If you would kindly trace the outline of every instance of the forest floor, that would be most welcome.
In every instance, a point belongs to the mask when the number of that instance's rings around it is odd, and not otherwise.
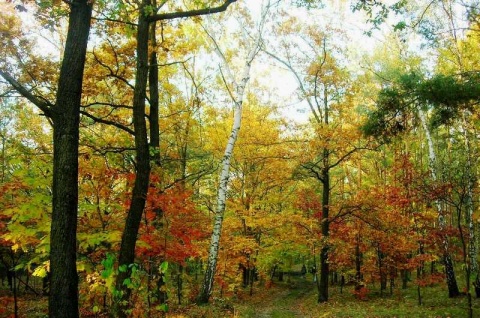
[[[451,299],[447,297],[447,292],[443,284],[421,289],[423,304],[418,306],[418,299],[417,288],[411,283],[408,289],[394,289],[392,295],[388,292],[381,296],[378,291],[378,286],[369,286],[370,291],[363,300],[357,299],[353,293],[353,286],[345,286],[341,292],[340,286],[332,286],[329,291],[330,297],[328,303],[318,304],[316,286],[310,277],[305,278],[293,278],[288,281],[276,282],[268,288],[257,282],[251,297],[248,290],[241,290],[233,300],[214,299],[211,305],[205,306],[171,306],[171,312],[164,315],[155,315],[151,318],[163,317],[172,318],[188,317],[197,318],[203,317],[208,318],[293,318],[297,317],[334,318],[358,317],[373,318],[379,317],[438,318],[460,318],[467,317],[467,300],[465,296]],[[47,298],[30,295],[21,295],[19,303],[19,317],[34,318],[47,317]],[[0,317],[13,317],[13,298],[4,290],[0,290]],[[473,317],[480,317],[480,299],[473,298]]]
[[[306,317],[318,318],[322,317],[364,317],[369,318],[382,317],[402,317],[415,318],[420,317],[445,318],[449,317],[454,318],[468,317],[467,312],[467,298],[463,296],[456,298],[447,298],[448,293],[445,287],[439,286],[421,288],[422,300],[422,305],[418,305],[418,290],[412,283],[408,289],[394,289],[391,295],[388,290],[383,296],[376,290],[380,286],[369,286],[370,291],[363,300],[359,300],[353,293],[353,286],[346,286],[341,290],[339,286],[332,286],[329,291],[330,297],[328,303],[317,304],[317,292],[315,283],[306,279],[296,279],[289,283],[277,283],[269,289],[264,291],[258,290],[258,294],[234,303],[234,317],[248,318],[263,317],[283,318]],[[480,317],[480,299],[473,298],[473,317]]]

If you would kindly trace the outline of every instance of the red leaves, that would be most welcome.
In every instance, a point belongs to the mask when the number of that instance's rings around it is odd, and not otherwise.
[[[437,284],[442,283],[445,281],[445,275],[442,273],[432,273],[416,280],[417,285],[421,287],[431,287]]]
[[[368,288],[364,286],[359,286],[354,289],[353,294],[357,299],[364,301],[368,300],[368,296],[370,292]]]
[[[205,225],[208,221],[205,215],[199,211],[191,200],[191,193],[180,188],[174,188],[164,192],[159,190],[154,186],[156,177],[152,177],[152,182],[147,199],[147,203],[144,222],[142,226],[137,251],[138,255],[160,257],[164,260],[182,264],[189,258],[199,256],[197,244],[196,243],[200,240],[208,236]]]

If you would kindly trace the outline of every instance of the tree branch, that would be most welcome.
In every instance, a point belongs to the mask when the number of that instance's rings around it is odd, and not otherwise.
[[[19,93],[26,98],[40,109],[47,117],[51,117],[53,104],[52,104],[44,99],[41,99],[31,93],[28,89],[23,86],[18,82],[9,74],[0,69],[0,75]]]
[[[137,24],[136,23],[125,21],[109,18],[106,17],[104,18],[93,17],[92,20],[101,21],[106,21],[114,23],[124,24],[126,25],[135,26],[136,28]]]
[[[120,129],[132,135],[134,135],[134,131],[131,129],[119,123],[113,121],[100,118],[94,116],[85,111],[80,111],[80,115],[81,114],[95,121],[96,122],[108,125],[111,125]]]
[[[308,97],[306,88],[304,87],[303,82],[296,70],[293,67],[290,63],[282,59],[273,53],[268,51],[264,48],[263,52],[274,59],[282,64],[290,70],[296,79],[300,89],[305,98],[314,117],[317,123],[321,123],[321,119],[319,115],[317,113],[314,106],[311,101]]]
[[[200,9],[181,12],[176,12],[152,15],[147,18],[147,21],[150,22],[165,20],[170,20],[180,18],[192,17],[197,16],[206,15],[223,12],[233,3],[234,3],[238,0],[226,0],[223,4],[217,7]]]

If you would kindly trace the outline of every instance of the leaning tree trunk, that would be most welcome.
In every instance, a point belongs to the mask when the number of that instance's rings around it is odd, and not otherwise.
[[[197,303],[201,304],[208,303],[210,297],[212,293],[217,263],[220,240],[222,227],[226,205],[226,197],[229,178],[230,163],[235,145],[241,125],[242,110],[245,88],[250,78],[250,73],[251,65],[260,48],[261,42],[261,37],[268,10],[268,5],[263,9],[258,28],[257,35],[249,52],[246,57],[241,79],[239,83],[237,83],[228,64],[215,39],[209,33],[208,36],[213,40],[216,52],[222,61],[226,69],[228,75],[234,86],[234,96],[232,96],[234,104],[234,120],[230,134],[221,163],[221,171],[219,181],[219,187],[217,195],[217,202],[215,214],[214,223],[209,251],[208,261],[203,283],[199,294],[197,298]]]
[[[217,205],[215,214],[214,225],[210,245],[208,261],[201,292],[200,293],[197,300],[198,303],[208,303],[210,297],[212,293],[214,278],[216,270],[221,232],[223,221],[226,204],[226,197],[229,175],[230,163],[235,143],[237,139],[241,124],[242,103],[235,103],[235,109],[234,122],[229,139],[227,144],[222,162],[222,168],[220,176],[220,183],[217,198]]]
[[[129,301],[131,290],[124,282],[131,274],[131,270],[129,266],[134,263],[135,257],[135,248],[140,224],[145,205],[149,182],[150,168],[149,148],[145,115],[145,109],[146,91],[148,76],[148,50],[149,24],[145,15],[140,14],[137,29],[137,54],[135,84],[133,102],[133,115],[135,147],[136,153],[136,174],[131,201],[122,237],[118,263],[119,267],[127,265],[128,270],[118,272],[115,283],[117,291],[120,291],[120,298],[115,300],[114,313],[115,317],[127,318],[126,310],[129,306]],[[149,0],[143,0],[142,8],[149,4]]]
[[[253,57],[249,60],[247,60],[244,69],[242,80],[240,85],[236,85],[237,100],[234,101],[234,120],[229,138],[225,150],[221,165],[221,169],[217,199],[217,204],[215,213],[214,224],[209,251],[208,262],[201,291],[197,299],[197,303],[208,303],[210,297],[212,293],[215,273],[216,269],[221,233],[226,203],[227,188],[229,179],[230,164],[234,148],[241,125],[243,98],[246,84],[248,83],[251,65]]]
[[[457,297],[460,293],[456,279],[452,259],[449,250],[449,238],[445,231],[447,225],[441,203],[437,200],[434,201],[438,212],[438,222],[442,236],[442,256],[444,264],[448,290],[449,294],[449,297]],[[427,125],[425,112],[420,109],[418,113],[424,130],[427,141],[429,157],[429,168],[433,181],[437,181],[436,166],[436,156],[431,135]]]

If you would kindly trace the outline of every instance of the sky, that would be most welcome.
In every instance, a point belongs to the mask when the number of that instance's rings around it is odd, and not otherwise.
[[[319,26],[320,31],[324,28],[334,28],[344,31],[349,39],[349,50],[352,55],[351,58],[359,59],[364,53],[372,51],[377,44],[381,43],[383,36],[381,32],[374,32],[374,35],[370,37],[365,34],[369,29],[363,12],[352,12],[350,1],[330,1],[321,9],[308,10],[304,8],[295,9],[290,8],[289,13],[296,15],[299,19],[307,23],[311,23]],[[252,72],[264,77],[266,72],[271,73],[268,77],[258,80],[271,87],[272,93],[276,100],[282,101],[280,108],[283,116],[292,119],[296,122],[301,123],[307,122],[310,115],[308,104],[304,101],[299,100],[298,93],[298,82],[291,72],[272,59],[263,59]],[[259,15],[262,1],[254,0],[246,0],[247,5],[255,14]]]
[[[391,29],[393,21],[389,21],[383,26],[381,30],[375,31],[371,37],[364,34],[369,30],[371,26],[367,24],[365,15],[361,12],[352,12],[351,6],[353,0],[334,0],[332,1],[324,1],[325,7],[321,9],[307,10],[304,8],[289,8],[289,12],[297,16],[306,23],[315,23],[320,28],[333,27],[344,31],[348,35],[349,58],[353,61],[352,65],[359,66],[362,55],[373,51],[375,47],[380,44]],[[260,63],[255,64],[252,77],[262,83],[271,87],[271,96],[280,102],[282,111],[285,116],[300,122],[305,122],[310,114],[307,106],[304,102],[300,102],[297,95],[298,84],[292,73],[273,61],[263,57]],[[61,51],[49,43],[49,40],[52,35],[45,30],[40,34],[36,28],[32,27],[30,29],[33,34],[38,33],[44,37],[43,43],[41,51],[56,55],[60,58]],[[259,15],[261,6],[265,0],[239,0],[243,3],[246,3],[249,9],[255,14]],[[279,2],[285,3],[290,1],[284,0]],[[33,21],[25,21],[28,25]]]

